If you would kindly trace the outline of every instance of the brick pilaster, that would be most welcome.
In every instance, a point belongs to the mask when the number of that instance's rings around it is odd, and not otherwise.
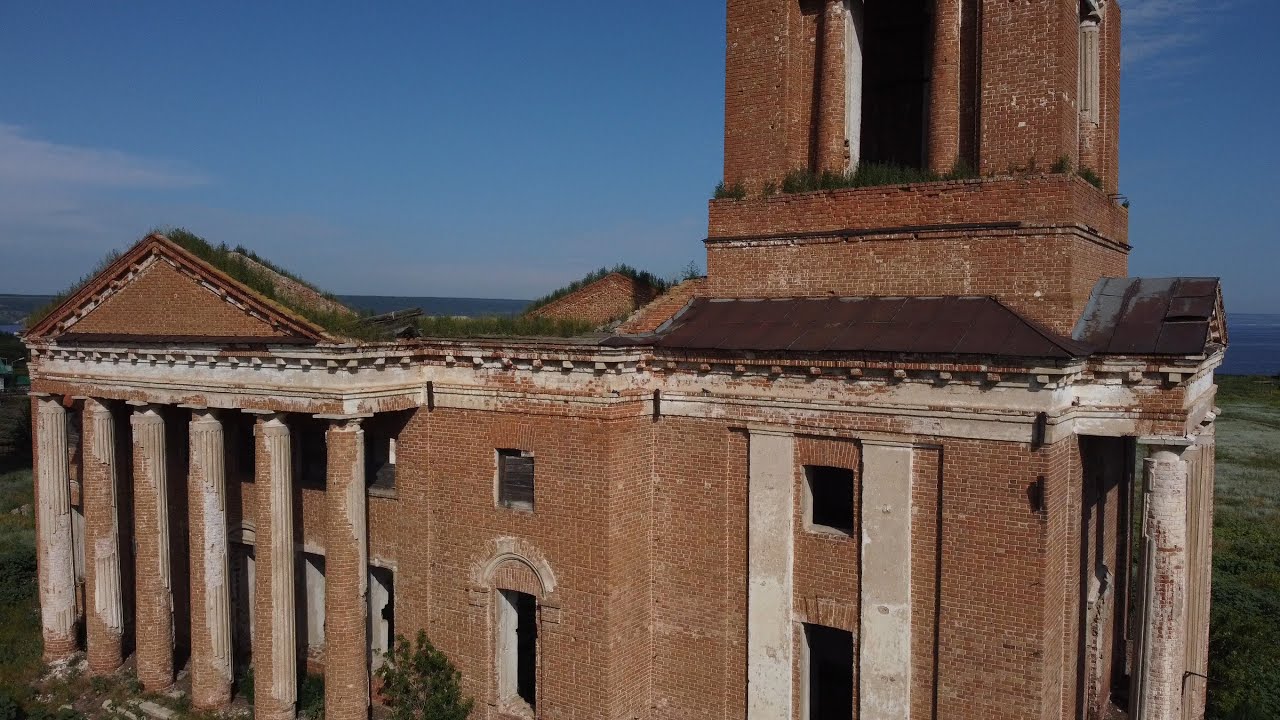
[[[35,414],[36,486],[39,588],[45,661],[65,658],[76,650],[75,626],[76,618],[76,585],[74,567],[66,420],[66,411],[58,398],[44,398],[37,401]]]
[[[258,422],[255,428],[256,454],[255,462],[257,517],[255,557],[254,624],[255,717],[261,720],[290,720],[296,716],[297,668],[294,530],[293,509],[291,441],[289,429],[282,416],[276,415]]]
[[[821,28],[820,75],[818,82],[819,106],[817,121],[817,146],[816,151],[817,171],[843,172],[849,168],[849,153],[846,128],[846,16],[845,3],[841,0],[826,0]]]
[[[115,421],[111,408],[99,400],[89,399],[84,404],[82,428],[83,502],[85,521],[86,649],[89,672],[94,675],[111,674],[122,664],[123,605],[121,571],[121,550],[119,534],[119,498],[117,472]]]
[[[935,26],[928,139],[929,166],[935,173],[944,174],[951,171],[959,156],[961,93],[961,0],[935,0]]]
[[[222,423],[211,411],[193,411],[190,427],[190,460],[188,482],[190,525],[190,562],[192,645],[191,657],[192,701],[197,708],[217,708],[231,701],[232,653],[224,439]]]
[[[326,593],[325,597],[326,637],[326,717],[332,720],[367,720],[369,713],[369,667],[367,629],[368,598],[367,503],[364,460],[364,434],[358,420],[339,420],[332,423],[327,433],[328,479],[326,498]]]
[[[136,650],[138,678],[147,690],[160,690],[172,685],[174,677],[173,597],[172,590],[167,460],[164,419],[155,407],[137,408],[131,418],[133,436],[134,510],[136,554]]]

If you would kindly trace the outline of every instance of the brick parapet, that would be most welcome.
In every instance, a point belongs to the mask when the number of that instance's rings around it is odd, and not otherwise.
[[[801,241],[778,240],[708,244],[708,279],[705,294],[712,297],[924,296],[971,295],[995,297],[1018,312],[1068,336],[1100,277],[1124,277],[1127,273],[1127,250],[1103,243],[1089,232],[1074,228],[1052,229],[1017,229],[889,233],[848,238],[836,236],[807,238]]]
[[[907,232],[914,228],[1008,226],[1086,227],[1112,243],[1128,244],[1128,212],[1105,193],[1075,175],[1060,174],[1019,177],[989,178],[809,192],[743,200],[710,200],[708,243],[739,239],[896,230]]]

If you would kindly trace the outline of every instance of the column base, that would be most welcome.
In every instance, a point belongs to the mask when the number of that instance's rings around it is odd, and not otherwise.
[[[54,662],[68,658],[79,650],[75,636],[56,636],[44,635],[42,659],[47,663]]]
[[[254,703],[254,716],[255,720],[296,720],[296,706],[292,702],[283,707],[278,701],[268,699],[264,701],[260,700]]]
[[[203,710],[216,710],[226,707],[232,700],[232,689],[230,683],[224,684],[211,684],[207,687],[202,687],[193,677],[193,684],[191,692],[192,707]]]
[[[113,635],[104,637],[90,638],[87,643],[86,657],[87,655],[88,673],[92,676],[104,676],[112,674],[123,665],[122,640],[120,636]]]

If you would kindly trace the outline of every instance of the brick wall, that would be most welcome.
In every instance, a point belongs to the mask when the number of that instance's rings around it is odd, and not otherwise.
[[[1081,232],[1040,232],[1011,230],[966,234],[942,233],[852,238],[817,238],[800,243],[776,242],[750,245],[708,244],[708,295],[715,297],[870,296],[981,295],[994,296],[1021,313],[1068,336],[1084,307],[1095,282],[1101,276],[1123,277],[1128,273],[1125,253],[1101,245]]]
[[[1078,106],[1079,0],[1034,0],[1022,3],[990,2],[964,4],[958,48],[944,50],[958,60],[961,110],[958,127],[947,126],[947,132],[958,134],[962,157],[974,160],[983,175],[1002,174],[1013,168],[1047,167],[1063,156],[1076,163],[1081,145]],[[822,0],[730,0],[727,21],[725,146],[724,178],[730,182],[741,181],[753,192],[797,168],[815,167],[819,109],[843,106],[843,67],[827,68],[818,61],[822,44]],[[1104,38],[1104,134],[1100,172],[1113,192],[1118,118],[1118,12],[1109,6],[1105,25],[1114,22],[1114,31]],[[824,86],[841,97],[824,105],[816,95]]]
[[[617,328],[618,332],[629,334],[643,334],[653,332],[683,308],[691,300],[704,294],[706,285],[705,277],[685,281],[656,298],[638,310]]]
[[[110,297],[73,326],[73,331],[80,333],[125,333],[139,335],[190,335],[267,337],[285,335],[269,325],[226,303],[163,260],[157,260],[132,281]]]
[[[611,273],[606,276],[550,303],[529,312],[529,316],[589,322],[601,326],[624,317],[651,301],[657,294],[653,288],[621,273]]]
[[[928,183],[779,195],[764,199],[711,201],[708,235],[711,240],[766,236],[783,236],[830,231],[862,231],[962,225],[1025,224],[1062,226],[1084,224],[1106,239],[1122,244],[1127,243],[1128,212],[1081,179],[1067,175],[1043,175],[1026,177]]]

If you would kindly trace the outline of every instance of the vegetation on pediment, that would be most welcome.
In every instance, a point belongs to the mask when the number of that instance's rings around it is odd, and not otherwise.
[[[642,285],[646,285],[654,290],[656,294],[661,294],[671,287],[673,282],[625,264],[619,264],[612,267],[603,267],[548,294],[534,301],[525,309],[525,313],[532,311],[550,304],[614,273],[623,275]]]

